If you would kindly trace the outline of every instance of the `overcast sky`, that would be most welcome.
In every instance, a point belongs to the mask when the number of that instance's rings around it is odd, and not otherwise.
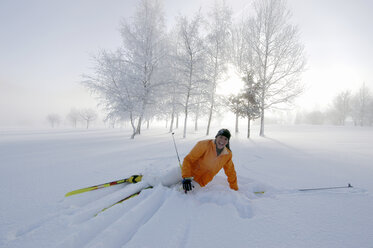
[[[96,107],[96,101],[79,83],[82,79],[81,75],[91,73],[91,56],[101,49],[113,50],[119,47],[121,43],[119,28],[120,21],[133,15],[137,0],[66,0],[62,1],[40,0],[0,0],[0,126],[36,125],[45,122],[46,114],[58,112],[63,118],[73,108]],[[327,106],[337,92],[347,89],[356,90],[365,82],[373,91],[373,27],[373,1],[367,0],[288,0],[288,6],[293,14],[293,23],[299,26],[301,36],[301,40],[305,47],[308,60],[307,71],[302,75],[308,91],[297,101],[300,107],[310,109]],[[198,10],[200,6],[206,11],[212,0],[164,0],[164,5],[167,22],[172,23],[178,13],[188,15]],[[244,8],[249,6],[252,1],[238,0],[227,1],[237,16],[242,13]]]

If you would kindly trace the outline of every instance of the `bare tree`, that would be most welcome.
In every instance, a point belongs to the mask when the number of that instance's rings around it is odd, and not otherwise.
[[[241,115],[242,108],[243,102],[243,100],[240,94],[236,95],[229,95],[226,101],[226,105],[229,109],[231,112],[235,114],[235,132],[236,134],[239,133],[238,122]]]
[[[317,109],[314,110],[310,112],[306,113],[305,118],[305,123],[315,125],[320,125],[324,124],[325,120],[325,114],[319,110],[315,110]]]
[[[121,121],[122,121],[121,117],[120,117],[116,115],[108,115],[103,119],[105,120],[103,120],[105,124],[109,125],[109,127],[114,128],[118,125],[117,124],[121,125]]]
[[[253,77],[249,74],[245,79],[244,77],[245,85],[244,90],[242,94],[241,95],[242,100],[241,111],[241,116],[246,117],[247,119],[247,138],[250,138],[251,128],[251,121],[258,118],[260,115],[260,109],[259,100],[260,96],[259,85],[258,83],[254,81]]]
[[[347,90],[338,94],[334,99],[332,105],[332,109],[331,116],[329,117],[333,118],[334,123],[338,125],[345,125],[346,118],[347,118],[351,111],[351,91]]]
[[[182,101],[184,92],[181,88],[182,82],[180,81],[184,78],[180,75],[182,74],[179,67],[178,58],[179,60],[178,53],[178,46],[180,45],[178,41],[179,31],[175,27],[169,34],[169,52],[167,62],[168,66],[169,84],[166,90],[168,94],[164,96],[165,104],[161,107],[165,109],[167,114],[170,115],[170,120],[169,133],[173,132],[174,126],[178,127],[175,124],[175,118],[177,121],[179,113],[183,111],[182,105],[183,99]]]
[[[248,21],[243,20],[234,24],[231,30],[230,55],[230,59],[236,71],[239,76],[244,82],[248,80],[252,75],[255,67],[254,62],[254,52],[253,45],[249,42],[251,42],[248,26]]]
[[[253,6],[254,16],[247,21],[249,45],[252,46],[253,58],[253,70],[255,80],[259,83],[260,89],[260,97],[261,119],[260,136],[264,136],[264,122],[265,110],[275,105],[280,104],[289,103],[303,91],[299,78],[305,67],[305,62],[304,49],[298,38],[298,28],[289,23],[291,15],[286,8],[286,4],[284,0],[256,0]]]
[[[162,84],[159,75],[161,69],[162,61],[165,58],[167,50],[165,45],[166,39],[164,20],[164,15],[161,4],[157,1],[147,0],[141,0],[132,22],[123,22],[121,33],[123,38],[123,46],[122,50],[125,58],[125,63],[129,73],[129,80],[136,86],[136,96],[138,99],[138,120],[135,131],[131,137],[132,138],[141,133],[141,124],[149,106],[156,103],[155,97],[159,96],[157,92]]]
[[[80,119],[80,114],[78,110],[74,108],[72,108],[68,114],[67,117],[66,117],[69,122],[71,122],[72,125],[75,129],[77,126],[77,124]]]
[[[248,28],[248,21],[242,20],[235,24],[231,31],[232,35],[231,36],[232,39],[230,45],[230,58],[237,73],[244,83],[244,90],[237,96],[240,100],[240,104],[238,109],[240,116],[247,118],[247,137],[250,138],[251,126],[251,120],[258,118],[260,115],[260,84],[254,80],[254,71],[255,67],[254,58],[254,46],[250,37],[250,31]]]
[[[217,85],[227,71],[228,55],[228,43],[230,39],[230,31],[232,20],[232,12],[229,7],[225,3],[225,1],[220,1],[222,2],[215,1],[212,11],[209,13],[207,25],[207,35],[206,39],[207,55],[208,58],[207,63],[208,70],[207,77],[209,81],[210,85],[209,94],[210,92],[209,102],[210,106],[209,109],[208,122],[207,126],[206,135],[209,135],[210,127],[213,113],[215,106]]]
[[[178,42],[179,42],[177,54],[177,60],[178,64],[177,68],[180,73],[181,82],[180,87],[184,94],[184,126],[183,137],[186,138],[187,123],[190,105],[191,105],[191,97],[198,92],[196,92],[201,82],[204,68],[204,56],[205,50],[202,38],[200,32],[202,21],[202,17],[200,13],[197,13],[190,22],[186,17],[179,17],[177,26],[179,38]]]
[[[373,100],[369,89],[364,83],[359,90],[353,97],[352,102],[352,116],[356,125],[364,126],[365,125],[369,122],[368,119],[368,111],[370,103]]]
[[[144,119],[149,117],[153,111],[151,108],[156,104],[161,95],[164,85],[163,79],[161,75],[164,65],[163,60],[167,54],[166,43],[167,45],[162,7],[158,1],[145,0],[141,0],[138,5],[134,17],[129,21],[124,20],[121,26],[121,32],[123,43],[122,47],[114,52],[108,52],[104,51],[95,57],[96,66],[94,76],[86,76],[87,80],[83,82],[88,88],[99,95],[100,103],[103,108],[107,113],[106,119],[125,120],[129,120],[133,130],[131,137],[133,139],[136,135],[141,133],[141,126]]]
[[[136,90],[129,77],[130,72],[128,70],[124,61],[123,55],[120,51],[112,52],[102,51],[94,57],[95,64],[94,68],[95,72],[93,76],[84,75],[85,80],[81,83],[94,93],[98,95],[101,107],[105,110],[107,115],[105,119],[108,120],[116,119],[123,120],[129,120],[132,127],[133,133],[135,133],[136,129],[135,123],[138,104],[138,99],[135,93]]]
[[[169,132],[172,133],[174,128],[174,122],[175,123],[175,129],[176,128],[178,128],[177,121],[176,124],[174,119],[178,120],[178,116],[181,111],[182,113],[182,105],[179,100],[180,99],[179,96],[180,92],[178,90],[177,84],[174,84],[173,88],[172,86],[171,97],[169,103],[170,108],[171,106],[171,121],[169,129]]]
[[[201,81],[201,82],[196,88],[196,94],[192,97],[191,104],[190,112],[194,115],[194,130],[198,132],[198,124],[201,117],[206,115],[207,114],[209,110],[207,105],[209,101],[209,91],[207,91],[206,86],[208,86],[205,81]]]
[[[372,126],[373,124],[373,98],[371,98],[369,103],[368,106],[368,110],[367,119],[368,125]]]
[[[91,123],[92,122],[97,119],[97,114],[95,110],[91,109],[83,109],[80,111],[80,115],[82,119],[86,122],[86,128],[88,129]]]
[[[251,121],[260,117],[259,99],[258,92],[258,84],[253,81],[252,76],[247,79],[245,77],[245,86],[243,92],[236,95],[231,95],[228,99],[227,104],[229,108],[236,116],[235,132],[238,133],[238,121],[239,117],[243,117],[247,118],[247,138],[250,138],[251,128]]]
[[[175,126],[177,128],[175,121],[176,120],[179,113],[182,112],[182,103],[180,102],[181,98],[181,93],[179,89],[178,90],[179,83],[178,85],[177,79],[171,86],[170,90],[169,95],[167,98],[167,101],[164,107],[167,113],[170,117],[170,121],[169,132],[172,133]]]
[[[51,126],[53,129],[54,127],[59,125],[61,121],[61,119],[59,115],[55,113],[52,113],[47,115],[47,120]]]

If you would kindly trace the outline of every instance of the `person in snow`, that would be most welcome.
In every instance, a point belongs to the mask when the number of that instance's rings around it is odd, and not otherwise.
[[[232,190],[238,190],[237,178],[236,173],[232,159],[232,153],[229,146],[229,142],[231,135],[228,129],[220,129],[216,135],[214,140],[211,139],[207,140],[199,141],[186,157],[184,158],[182,166],[182,182],[185,193],[193,189],[192,180],[196,182],[202,187],[206,186],[223,167],[230,187]]]

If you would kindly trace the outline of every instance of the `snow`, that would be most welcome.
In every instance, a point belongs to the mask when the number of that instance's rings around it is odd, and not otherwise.
[[[127,247],[264,247],[337,247],[373,247],[373,151],[373,129],[356,127],[308,126],[266,126],[266,138],[256,136],[254,129],[252,139],[246,139],[244,133],[231,137],[233,158],[238,176],[239,191],[234,191],[229,188],[224,172],[219,173],[210,184],[202,188],[196,185],[192,193],[184,194],[178,185],[167,188],[157,181],[157,174],[164,175],[179,168],[171,134],[164,129],[144,130],[142,135],[131,141],[129,131],[114,129],[83,130],[75,129],[38,130],[0,129],[0,247],[22,248],[31,247]],[[147,174],[143,182],[129,185],[123,184],[64,198],[65,192],[118,179],[139,173]],[[203,131],[189,134],[184,140],[180,129],[174,133],[181,160],[189,152],[198,140],[206,139]],[[102,209],[139,190],[150,182],[156,185],[153,189],[143,190],[141,194],[101,212]],[[353,188],[301,192],[297,189],[340,186],[347,186],[350,182]],[[255,195],[256,191],[266,191]]]

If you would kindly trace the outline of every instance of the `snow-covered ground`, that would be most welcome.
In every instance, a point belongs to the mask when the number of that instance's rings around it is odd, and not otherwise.
[[[178,186],[169,188],[160,185],[94,216],[103,208],[115,202],[139,188],[140,184],[115,186],[65,198],[64,193],[75,189],[123,178],[133,174],[150,172],[154,173],[177,167],[178,163],[171,135],[164,129],[144,130],[142,135],[130,141],[128,131],[111,129],[89,130],[34,130],[0,129],[0,247],[22,248],[31,247],[98,247],[102,248],[121,247],[151,248],[180,247],[261,247],[265,248],[296,247],[373,248],[373,129],[352,127],[288,126],[266,126],[266,138],[258,137],[256,129],[251,140],[247,140],[244,133],[231,139],[231,147],[238,177],[239,192],[230,190],[223,171],[205,188],[196,187],[192,193],[184,194]],[[187,139],[182,139],[181,131],[176,130],[175,137],[181,159],[186,155],[197,141],[206,138],[203,132],[190,134]],[[302,192],[297,189],[318,187],[345,186],[350,182],[354,188]],[[255,195],[254,191],[266,191]]]

